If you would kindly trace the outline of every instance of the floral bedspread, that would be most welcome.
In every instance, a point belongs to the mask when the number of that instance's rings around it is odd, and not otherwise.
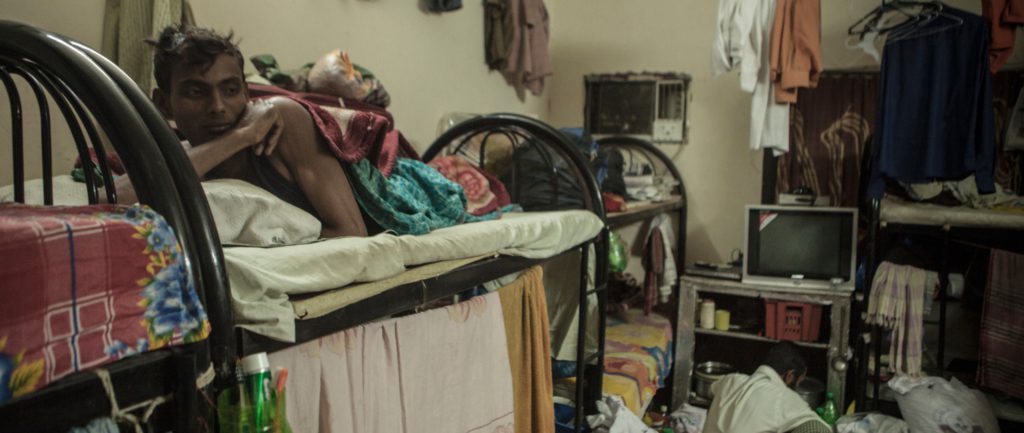
[[[25,395],[68,374],[102,365],[123,357],[176,344],[198,341],[208,336],[210,326],[196,293],[193,280],[185,267],[180,246],[171,228],[161,216],[147,207],[107,205],[68,207],[45,207],[0,203],[0,371],[0,403]]]

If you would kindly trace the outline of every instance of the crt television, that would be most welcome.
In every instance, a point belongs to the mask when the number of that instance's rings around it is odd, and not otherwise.
[[[746,233],[743,269],[743,283],[819,289],[853,290],[855,269],[857,208],[843,208],[763,205],[747,205],[746,210]]]

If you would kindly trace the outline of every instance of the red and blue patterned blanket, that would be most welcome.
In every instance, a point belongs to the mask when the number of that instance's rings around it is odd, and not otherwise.
[[[107,205],[68,207],[47,207],[0,203],[0,379],[0,403],[29,393],[68,374],[105,364],[123,357],[176,344],[198,341],[208,336],[210,326],[185,263],[177,238],[165,219],[147,207]]]

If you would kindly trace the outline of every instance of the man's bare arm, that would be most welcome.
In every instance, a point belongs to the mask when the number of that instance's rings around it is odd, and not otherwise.
[[[250,102],[245,113],[237,126],[208,142],[187,149],[186,153],[199,179],[203,181],[208,173],[236,153],[251,146],[253,147],[257,155],[263,154],[270,155],[276,147],[284,128],[284,121],[273,104],[265,100]],[[137,202],[138,198],[128,177],[124,176],[115,182],[116,189],[119,203],[128,204]]]
[[[281,137],[279,150],[270,158],[284,164],[295,182],[307,197],[319,215],[322,223],[321,237],[356,236],[367,236],[367,230],[347,177],[339,161],[316,131],[312,120],[307,111],[296,102],[286,99],[275,102],[288,126]]]

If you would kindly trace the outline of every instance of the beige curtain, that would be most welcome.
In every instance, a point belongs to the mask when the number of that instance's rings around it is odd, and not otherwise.
[[[101,51],[104,56],[113,61],[132,78],[147,95],[157,86],[153,74],[152,49],[144,40],[156,37],[162,29],[169,25],[180,23],[194,24],[195,20],[190,6],[186,0],[106,0],[103,40]]]

